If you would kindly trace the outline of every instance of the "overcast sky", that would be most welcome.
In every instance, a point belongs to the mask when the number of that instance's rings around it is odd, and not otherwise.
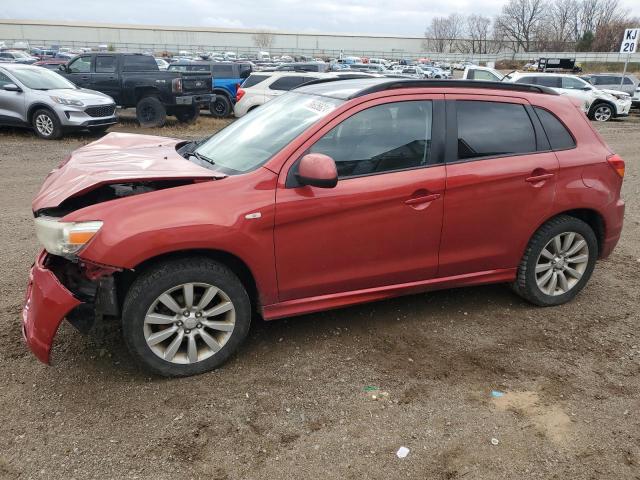
[[[318,0],[314,1],[274,0],[249,1],[245,0],[59,0],[52,1],[36,0],[0,0],[0,18],[138,24],[220,27],[259,28],[279,30],[360,33],[376,33],[412,36],[421,36],[432,17],[456,12],[463,13],[479,13],[492,16],[498,12],[505,0],[453,0],[437,1],[403,0]],[[622,4],[639,14],[638,0],[621,0]]]

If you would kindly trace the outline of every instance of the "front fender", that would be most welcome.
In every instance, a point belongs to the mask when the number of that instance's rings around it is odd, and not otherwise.
[[[163,254],[188,250],[214,250],[229,253],[241,259],[251,271],[263,301],[270,301],[277,296],[273,239],[276,175],[263,167],[248,174],[157,191],[111,201],[84,208],[65,217],[64,221],[101,220],[103,225],[100,231],[80,253],[81,258],[95,263],[128,269],[132,269],[146,260]]]

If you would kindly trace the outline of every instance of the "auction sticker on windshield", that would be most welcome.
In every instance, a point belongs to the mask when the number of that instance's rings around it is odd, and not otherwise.
[[[328,103],[317,99],[313,99],[303,106],[306,108],[314,112],[321,113],[325,114],[335,109],[336,105],[332,103]]]

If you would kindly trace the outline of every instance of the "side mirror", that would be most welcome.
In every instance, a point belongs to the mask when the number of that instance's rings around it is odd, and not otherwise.
[[[592,88],[588,86],[585,86],[580,89],[584,91],[588,91],[592,90]]]
[[[66,65],[62,64],[60,64],[58,68],[58,70],[59,70],[66,73],[67,72],[67,68]]]
[[[3,85],[3,90],[7,91],[16,92],[22,92],[22,89],[17,85],[12,83],[8,83],[8,84]]]
[[[298,171],[296,175],[297,180],[303,185],[307,185],[322,188],[332,188],[336,186],[338,181],[338,176],[335,161],[330,157],[326,155],[317,153],[311,153],[302,157],[298,166]]]

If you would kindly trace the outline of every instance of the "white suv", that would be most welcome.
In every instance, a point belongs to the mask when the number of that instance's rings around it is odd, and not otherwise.
[[[584,80],[576,75],[532,72],[512,72],[505,76],[492,68],[472,66],[465,69],[462,79],[499,81],[539,85],[549,87],[564,95],[568,95],[580,99],[583,103],[583,109],[590,119],[603,122],[612,118],[628,116],[631,105],[631,98],[627,93],[614,90],[599,89]]]
[[[234,109],[234,115],[238,118],[243,116],[252,110],[274,98],[310,81],[323,78],[356,78],[382,76],[375,74],[370,74],[362,72],[338,72],[332,73],[310,72],[292,72],[262,72],[252,73],[243,83],[237,92],[236,103]]]

